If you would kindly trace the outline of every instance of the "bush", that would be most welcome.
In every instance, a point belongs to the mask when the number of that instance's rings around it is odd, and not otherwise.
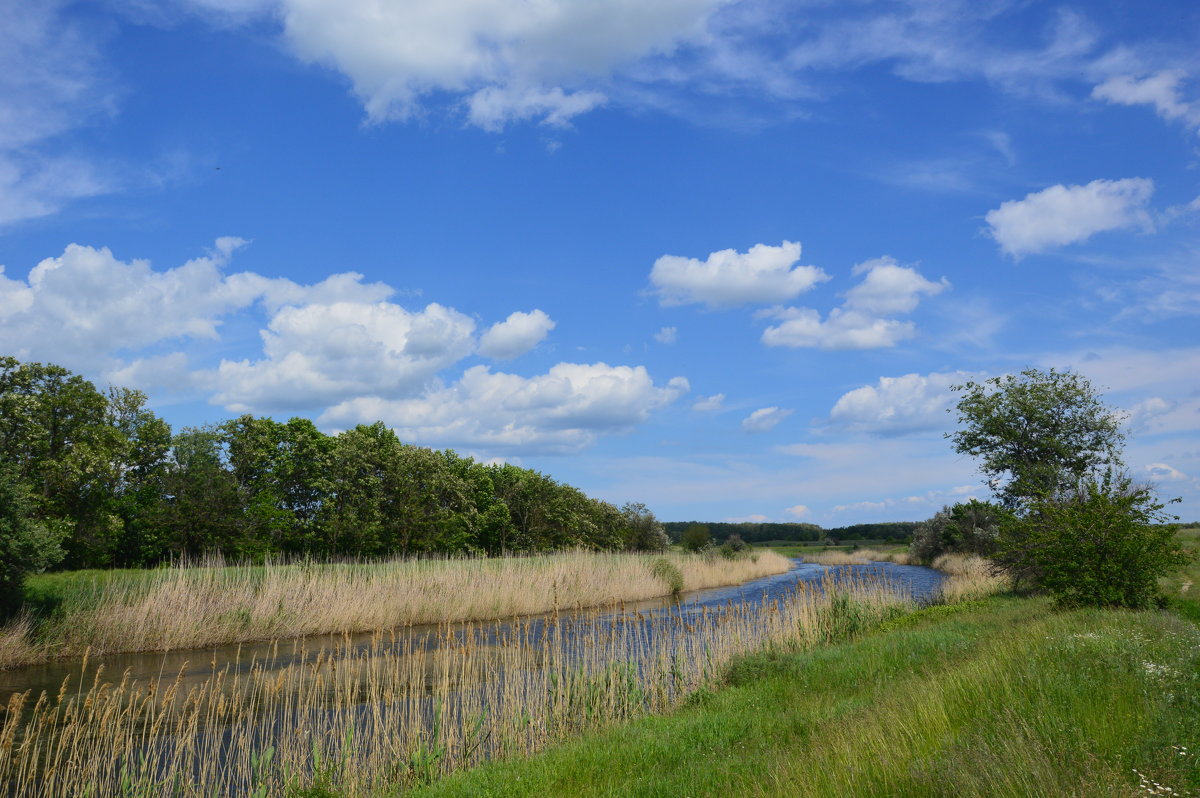
[[[31,500],[26,486],[19,480],[11,467],[0,465],[0,618],[9,616],[20,606],[25,578],[28,573],[41,571],[59,562],[64,554],[60,544],[65,530],[60,531],[33,520]]]
[[[732,533],[727,539],[719,548],[721,555],[728,559],[735,559],[744,555],[751,547],[738,535]]]
[[[925,562],[929,562],[944,554],[950,553],[973,554],[986,557],[994,551],[1001,521],[1007,514],[1001,506],[973,499],[968,502],[945,507],[930,519],[919,524],[914,531],[910,552],[915,558]]]
[[[683,531],[681,538],[681,543],[684,549],[691,552],[698,552],[704,550],[711,542],[711,535],[707,527],[699,524],[692,524]]]
[[[1146,608],[1162,603],[1157,581],[1162,576],[1188,563],[1192,556],[1184,552],[1175,537],[1176,526],[1164,523],[1170,519],[1149,487],[1134,485],[1127,476],[1084,479],[1072,491],[1033,502],[1026,513],[1003,520],[994,561],[1019,583],[1051,593],[1061,605]]]
[[[680,593],[685,585],[682,573],[676,565],[664,557],[658,557],[651,564],[651,572],[654,577],[664,582],[669,589],[672,595]]]

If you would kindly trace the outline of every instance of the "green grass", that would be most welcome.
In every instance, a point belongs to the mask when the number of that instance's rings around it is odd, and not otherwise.
[[[419,796],[542,795],[615,796],[1107,796],[1152,795],[1137,773],[1184,794],[1200,792],[1200,630],[1170,612],[1056,611],[1043,599],[1001,598],[952,607],[934,607],[890,623],[863,638],[802,653],[764,653],[741,660],[730,671],[724,688],[699,694],[683,710],[586,736],[526,760],[498,762],[442,780],[414,794]]]

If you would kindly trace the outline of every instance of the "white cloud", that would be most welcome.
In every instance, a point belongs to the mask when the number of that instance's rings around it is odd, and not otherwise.
[[[1006,91],[1022,94],[1051,94],[1055,81],[1089,75],[1095,68],[1098,34],[1080,14],[1064,11],[1044,18],[1043,29],[1021,39],[1033,45],[1014,49],[1012,39],[1002,35],[1007,27],[995,22],[1013,7],[1007,4],[982,4],[965,0],[950,0],[938,3],[840,4],[843,13],[825,24],[814,23],[815,36],[793,38],[789,61],[796,70],[821,70],[857,68],[883,63],[899,76],[912,81],[937,83],[982,78]]]
[[[710,396],[698,398],[692,405],[693,410],[699,412],[708,412],[722,410],[726,396],[722,393],[718,393]]]
[[[801,504],[799,504],[786,508],[785,511],[788,515],[798,519],[811,515],[811,511],[809,507]]]
[[[1183,481],[1188,479],[1188,475],[1165,463],[1151,463],[1144,467],[1152,479],[1163,481]]]
[[[100,72],[96,33],[60,14],[62,3],[53,1],[0,0],[0,105],[0,226],[54,213],[71,200],[110,191],[110,181],[85,159],[55,147],[54,138],[111,110],[113,97]]]
[[[249,272],[227,275],[222,272],[234,250],[246,243],[240,238],[219,238],[212,253],[165,271],[155,271],[147,260],[119,261],[109,249],[70,244],[59,257],[44,259],[31,269],[25,280],[7,278],[0,270],[0,349],[23,359],[34,358],[50,360],[72,368],[93,369],[121,350],[137,350],[161,341],[175,339],[215,339],[223,316],[258,302],[270,310],[287,303],[348,299],[358,301],[378,299],[393,293],[385,284],[362,284],[362,275],[351,273],[334,275],[315,285],[301,285],[282,278],[268,278]]]
[[[667,254],[657,259],[649,276],[661,303],[666,306],[699,303],[714,307],[730,307],[752,303],[777,303],[789,300],[830,278],[816,266],[795,266],[801,255],[801,244],[785,240],[780,246],[757,244],[744,253],[729,249],[711,253],[705,261]]]
[[[897,377],[881,377],[875,385],[866,385],[847,392],[838,399],[830,413],[830,421],[853,430],[885,435],[895,435],[916,431],[945,428],[949,422],[947,411],[954,401],[949,386],[969,380],[972,375],[962,372],[935,373],[925,376],[913,373]]]
[[[589,86],[650,55],[670,53],[682,44],[706,39],[706,19],[724,0],[661,0],[652,4],[636,0],[611,0],[603,3],[549,0],[533,3],[514,3],[507,0],[482,0],[379,3],[374,0],[276,0],[272,3],[232,5],[269,8],[282,23],[287,46],[302,60],[331,66],[348,78],[371,120],[404,119],[447,97],[464,103],[471,123],[495,130],[515,120],[536,119],[558,126],[606,101],[605,94]],[[194,0],[199,6],[213,6],[213,0]]]
[[[236,412],[323,407],[357,396],[368,395],[390,398],[417,393],[435,374],[470,354],[474,348],[474,321],[459,312],[434,303],[415,313],[391,303],[336,302],[285,307],[273,316],[262,335],[265,358],[258,360],[222,361],[212,378],[219,388],[212,401]]]
[[[950,284],[944,279],[936,283],[923,278],[915,269],[900,266],[889,256],[861,263],[852,271],[856,274],[867,273],[862,281],[847,292],[842,306],[832,310],[824,321],[818,311],[810,308],[775,308],[759,315],[776,319],[781,323],[766,328],[761,337],[767,346],[808,347],[837,350],[891,347],[915,334],[916,329],[913,323],[884,317],[890,315],[910,312],[916,308],[922,295],[930,296],[942,293]]]
[[[678,329],[673,326],[668,326],[660,329],[654,336],[655,340],[660,343],[669,345],[677,342],[678,338]]]
[[[478,350],[480,354],[493,359],[510,360],[527,352],[541,342],[557,324],[543,311],[536,309],[529,313],[515,312],[509,315],[505,321],[496,323],[481,335]]]
[[[1183,101],[1179,87],[1186,76],[1185,71],[1167,69],[1140,79],[1130,75],[1118,75],[1110,78],[1093,89],[1092,98],[1122,105],[1151,105],[1162,118],[1173,121],[1180,121],[1189,128],[1200,129],[1200,103]]]
[[[1085,185],[1055,185],[1041,191],[1028,194],[1024,199],[1006,201],[985,215],[990,234],[1005,252],[1016,257],[1086,240],[1096,233],[1136,227],[1149,230],[1154,226],[1146,207],[1154,191],[1154,182],[1147,178],[1127,178],[1119,180],[1095,180]]]
[[[789,416],[793,414],[794,410],[772,406],[755,410],[741,422],[743,430],[752,433],[759,433],[768,431],[772,429]]]
[[[860,311],[880,316],[911,312],[916,308],[922,295],[933,296],[949,287],[949,282],[944,278],[937,283],[927,280],[914,269],[899,266],[893,258],[887,256],[857,264],[852,271],[856,275],[866,272],[866,277],[857,285],[847,292],[845,306],[848,310]]]
[[[599,434],[624,432],[645,421],[651,412],[674,401],[689,390],[687,380],[679,376],[657,387],[644,367],[610,366],[604,363],[586,364],[559,363],[546,374],[528,378],[476,366],[468,369],[456,383],[445,387],[433,387],[415,398],[392,400],[372,395],[350,399],[327,410],[320,418],[321,424],[339,427],[381,419],[395,429],[404,440],[440,446],[452,444],[470,446],[495,454],[512,451],[574,453],[593,443]]]

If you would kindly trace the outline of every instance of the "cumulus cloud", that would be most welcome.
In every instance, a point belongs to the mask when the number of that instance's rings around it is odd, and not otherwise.
[[[842,395],[830,411],[830,422],[853,430],[882,435],[896,435],[945,427],[948,420],[946,411],[954,402],[949,386],[970,379],[972,375],[963,372],[923,374],[912,373],[897,377],[881,377],[875,385],[861,386]]]
[[[213,378],[219,388],[212,401],[236,412],[301,409],[325,406],[362,394],[389,397],[411,394],[425,385],[435,374],[471,353],[474,348],[474,321],[457,311],[434,303],[415,313],[391,303],[338,302],[285,307],[273,316],[262,336],[265,357],[258,360],[222,361]]]
[[[559,363],[546,374],[530,377],[491,371],[485,366],[471,367],[452,385],[431,388],[415,398],[393,400],[375,396],[351,398],[327,410],[320,418],[321,424],[338,427],[380,419],[392,426],[403,439],[426,444],[472,446],[491,452],[528,451],[574,453],[593,443],[599,434],[623,432],[646,420],[651,412],[674,401],[689,390],[687,379],[677,376],[661,386],[655,384],[644,367],[612,366],[601,362],[592,364]]]
[[[780,246],[757,244],[744,253],[729,249],[713,252],[704,261],[673,255],[665,255],[657,259],[650,274],[650,280],[661,304],[665,306],[699,303],[715,308],[757,303],[781,303],[793,298],[829,278],[819,267],[795,265],[801,257],[801,244],[785,240]]]
[[[557,324],[543,311],[536,309],[529,313],[515,312],[509,315],[505,321],[494,324],[481,336],[478,349],[479,353],[492,359],[509,360],[524,354],[541,342]]]
[[[315,285],[301,285],[283,278],[267,278],[249,271],[226,275],[223,270],[235,250],[247,242],[230,236],[217,241],[212,253],[165,271],[157,271],[145,260],[120,261],[109,249],[70,244],[60,256],[41,260],[24,280],[7,278],[0,269],[0,349],[22,358],[38,358],[88,370],[120,350],[135,350],[169,339],[215,339],[223,315],[259,302],[270,310],[292,302],[380,299],[393,291],[383,284],[363,284],[361,275],[352,273],[334,275]]]
[[[860,263],[852,272],[865,275],[861,282],[847,292],[841,306],[832,310],[824,320],[816,309],[799,307],[774,308],[760,315],[781,322],[765,328],[761,339],[767,346],[808,347],[827,349],[858,349],[891,347],[915,334],[915,326],[912,322],[893,319],[886,316],[914,311],[922,296],[936,296],[950,286],[947,280],[932,283],[912,268],[900,266],[889,256]]]
[[[1185,71],[1168,69],[1142,78],[1137,78],[1131,75],[1117,75],[1096,86],[1092,93],[1092,98],[1122,105],[1151,105],[1160,117],[1172,121],[1179,121],[1191,129],[1200,130],[1200,103],[1184,101],[1180,87],[1186,76]]]
[[[791,409],[784,409],[774,406],[756,409],[740,423],[745,432],[756,433],[769,431],[795,412]]]
[[[1005,253],[1018,257],[1086,240],[1096,233],[1113,230],[1133,228],[1152,229],[1153,223],[1146,207],[1154,191],[1154,182],[1147,178],[1128,178],[1117,180],[1095,180],[1085,185],[1055,185],[1041,191],[1028,194],[1023,200],[1008,200],[986,214],[985,219],[989,226],[988,231]]]
[[[633,0],[585,3],[568,0],[544,0],[535,4],[500,1],[378,3],[373,0],[276,0],[269,2],[192,0],[227,17],[229,12],[266,11],[281,21],[286,45],[302,60],[331,67],[347,77],[372,121],[409,118],[432,103],[447,99],[464,104],[469,121],[488,129],[498,129],[513,121],[534,119],[555,126],[604,103],[607,96],[590,85],[605,82],[613,73],[652,55],[670,53],[681,45],[706,39],[706,20],[724,0],[663,0],[651,4]]]
[[[811,515],[811,511],[809,507],[801,504],[799,504],[786,508],[785,511],[788,515],[798,519]]]
[[[719,410],[723,408],[726,396],[722,393],[718,393],[710,396],[698,398],[692,405],[693,410],[699,412],[709,412]]]
[[[669,345],[677,342],[678,338],[678,329],[673,326],[668,326],[660,329],[654,336],[655,340],[660,343]]]
[[[1152,479],[1163,481],[1183,481],[1188,479],[1188,475],[1173,467],[1165,463],[1150,463],[1144,467],[1146,471]]]

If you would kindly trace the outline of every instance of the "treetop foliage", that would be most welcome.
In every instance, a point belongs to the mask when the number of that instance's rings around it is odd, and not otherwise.
[[[1001,503],[1010,507],[1066,489],[1100,467],[1120,467],[1123,436],[1119,414],[1101,401],[1091,383],[1077,372],[1053,370],[1028,369],[1017,375],[1006,375],[951,387],[962,394],[955,408],[960,429],[947,435],[957,452],[975,457]]]

